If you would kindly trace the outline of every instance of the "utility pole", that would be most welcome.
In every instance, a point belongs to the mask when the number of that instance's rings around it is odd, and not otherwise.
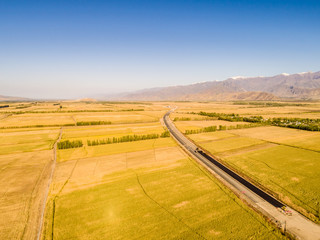
[[[285,221],[284,232],[286,232],[286,219]]]
[[[285,234],[286,230],[286,220],[284,220],[283,227],[283,231]]]

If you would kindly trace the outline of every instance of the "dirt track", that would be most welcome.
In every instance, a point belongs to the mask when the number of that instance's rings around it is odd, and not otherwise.
[[[61,128],[60,131],[59,136],[55,143],[53,147],[53,161],[50,162],[50,166],[48,166],[48,171],[46,172],[50,172],[49,178],[47,179],[47,183],[44,196],[41,203],[39,215],[40,215],[37,233],[36,238],[38,240],[41,238],[41,235],[44,217],[46,204],[49,192],[50,186],[52,181],[53,175],[55,169],[57,157],[57,143],[61,140],[63,128]]]

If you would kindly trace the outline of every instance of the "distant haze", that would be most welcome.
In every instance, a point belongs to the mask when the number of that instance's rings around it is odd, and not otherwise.
[[[0,2],[0,95],[34,98],[58,98],[71,99],[110,94],[148,88],[190,84],[200,82],[226,79],[233,76],[272,76],[285,72],[290,74],[300,72],[319,71],[320,57],[320,1],[303,0],[265,1],[217,1],[179,1],[175,0],[153,1],[103,1],[99,0],[83,1],[31,1],[14,0]]]

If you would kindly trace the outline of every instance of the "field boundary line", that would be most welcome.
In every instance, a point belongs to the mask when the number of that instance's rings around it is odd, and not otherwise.
[[[187,155],[188,160],[191,164],[192,165],[199,170],[215,185],[230,199],[236,203],[241,209],[247,213],[264,227],[274,234],[273,235],[277,237],[277,235],[273,232],[271,224],[268,224],[262,221],[256,216],[250,210],[257,212],[256,210],[251,208],[249,203],[240,195],[239,196],[231,189],[229,189],[227,185],[219,178],[214,174],[211,172],[200,163],[200,165],[199,165],[197,160],[193,158],[191,154],[187,151],[178,143],[179,148],[182,153]],[[243,204],[248,207],[248,209],[244,207],[241,203],[245,203]]]
[[[320,227],[315,223],[294,209],[288,208],[289,214],[280,214],[278,210],[283,206],[287,207],[282,203],[267,192],[259,188],[259,184],[253,183],[249,181],[239,173],[223,163],[225,163],[218,158],[211,155],[207,152],[196,145],[179,131],[171,121],[169,115],[177,108],[173,108],[165,114],[163,118],[172,135],[180,145],[183,148],[193,156],[195,160],[204,166],[224,183],[238,196],[239,196],[252,207],[264,215],[278,226],[283,234],[288,235],[294,238],[309,239],[318,239],[320,231]]]
[[[198,145],[199,144],[214,142],[224,140],[231,139],[235,139],[240,137],[238,136],[228,136],[230,137],[226,137],[217,139],[209,140],[197,141]],[[186,136],[192,135],[196,135],[194,134],[189,134]],[[198,134],[202,134],[204,133],[200,133]],[[213,132],[208,132],[211,133]],[[221,130],[220,132],[222,132]]]
[[[48,164],[45,164],[41,171],[41,172],[38,177],[35,185],[33,186],[32,191],[28,200],[28,204],[25,207],[26,214],[27,214],[23,231],[21,237],[21,239],[23,239],[26,233],[26,231],[29,219],[30,219],[30,210],[32,202],[32,200],[34,196],[35,192],[37,188],[40,183],[41,178],[44,174],[46,167],[50,165],[50,162],[46,163]],[[42,215],[41,212],[40,215]]]
[[[300,202],[303,205],[301,207],[305,210],[309,213],[316,215],[317,214],[312,213],[312,211],[317,212],[317,209],[313,208],[312,206],[308,205],[309,204],[305,202],[294,194],[295,193],[292,193],[288,190],[283,187],[275,182],[271,180],[270,181],[277,186],[282,189],[294,198]],[[294,206],[291,207],[296,208],[294,203],[290,204]],[[302,207],[303,206],[304,206],[308,207],[309,209],[309,210],[304,207]],[[300,213],[304,215],[304,213]],[[298,205],[297,207],[299,207]],[[310,210],[311,208],[311,212]]]
[[[276,142],[268,140],[266,140],[258,138],[252,137],[247,137],[249,138],[255,139],[278,145],[289,147],[295,148],[303,150],[308,151],[319,153],[320,153],[320,150],[309,149],[307,148],[296,146],[288,144]],[[230,133],[233,134],[239,137],[244,137],[239,134],[235,133]],[[244,136],[246,137],[248,136]]]
[[[71,117],[75,124],[75,126],[77,126],[77,122],[75,118],[74,119],[74,115],[71,115]]]
[[[217,158],[224,164],[243,177],[261,188],[269,194],[270,194],[278,199],[279,199],[279,195],[280,194],[275,191],[264,185],[250,173],[238,168],[236,165],[226,161],[225,160],[224,158],[231,157],[233,156],[226,156],[228,157],[223,156],[219,156],[215,155],[216,159]],[[289,206],[293,209],[300,213],[300,214],[308,219],[313,222],[306,214],[307,213],[311,214],[315,216],[315,214],[311,211],[309,210],[311,209],[316,212],[317,210],[310,206],[306,203],[301,200],[292,193],[281,186],[272,181],[271,181],[273,184],[287,192],[290,195],[304,205],[300,207],[307,212],[306,213],[304,212],[299,209],[299,205],[298,205],[291,203],[290,204],[286,203]],[[265,143],[274,144],[275,146],[273,147],[280,147],[282,146],[287,147],[291,147],[295,149],[298,149],[311,152],[320,153],[320,151],[305,148],[276,142],[260,139],[261,138],[247,137],[254,139],[264,141]],[[280,170],[273,168],[272,168],[266,163],[262,161],[255,159],[254,160],[262,164],[266,165],[266,166],[274,171],[280,171]],[[234,133],[230,133],[238,137],[246,137],[248,136],[243,136],[239,134]],[[201,142],[196,142],[186,136],[187,138],[195,144],[199,144]],[[290,171],[286,171],[294,174],[298,174],[297,173]],[[262,149],[258,149],[256,150],[252,150],[255,151],[264,150]],[[305,208],[306,205],[309,209]],[[301,174],[299,174],[303,176],[305,175]],[[220,152],[218,153],[222,153],[224,152]],[[229,151],[224,151],[227,152]]]
[[[47,186],[45,193],[45,197],[41,208],[41,217],[39,223],[37,237],[37,238],[35,239],[40,240],[42,231],[42,229],[44,222],[43,223],[45,213],[46,203],[48,198],[49,192],[50,187],[52,182],[54,171],[56,166],[57,156],[57,145],[60,141],[62,137],[63,127],[60,128],[59,136],[55,143],[54,142],[53,151],[53,156],[54,154],[52,170],[51,171]]]
[[[13,115],[14,114],[3,114],[5,115],[1,117],[0,120],[6,119],[7,118]]]
[[[189,156],[188,158],[189,162],[197,168],[212,182],[223,192],[227,195],[227,197],[237,204],[241,209],[247,213],[264,227],[269,230],[269,232],[273,233],[273,235],[277,237],[277,236],[273,231],[271,224],[261,221],[257,216],[256,217],[252,211],[256,212],[258,212],[251,208],[250,207],[249,203],[244,200],[246,199],[241,198],[241,195],[237,196],[239,195],[236,194],[230,189],[214,175],[212,174],[202,165],[197,164],[196,160]],[[244,207],[245,206],[249,207],[248,208],[248,209]],[[242,202],[244,206],[241,204]],[[240,201],[243,200],[245,201]]]
[[[318,150],[310,149],[302,147],[292,145],[283,143],[279,143],[271,141],[266,141],[268,142],[284,146],[289,147],[295,148],[303,150],[308,151],[319,153],[320,153],[320,151]]]
[[[56,200],[59,195],[62,191],[72,176],[75,169],[79,160],[80,159],[77,159],[69,176],[59,191],[55,196],[53,199],[53,207],[52,224],[52,240],[53,240],[54,236],[54,224],[55,212]]]
[[[174,218],[179,222],[181,223],[186,227],[192,232],[200,237],[200,238],[205,239],[207,239],[206,238],[202,236],[202,235],[192,228],[181,219],[179,218],[163,206],[150,196],[146,191],[140,181],[139,176],[136,172],[136,171],[133,170],[134,174],[135,173],[137,180],[138,183],[144,194],[153,202],[170,215]]]

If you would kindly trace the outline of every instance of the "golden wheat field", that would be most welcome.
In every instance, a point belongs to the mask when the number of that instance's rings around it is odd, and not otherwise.
[[[166,130],[160,120],[170,106],[179,106],[171,117],[177,127],[183,132],[187,130],[197,130],[212,126],[236,127],[247,123],[222,120],[197,114],[201,112],[234,113],[242,116],[261,115],[265,117],[276,116],[298,116],[308,118],[320,116],[318,103],[299,103],[280,106],[259,106],[255,104],[232,102],[172,102],[79,102],[60,102],[9,103],[10,108],[0,109],[0,156],[1,202],[0,239],[36,239],[39,235],[43,239],[263,239],[286,238],[271,224],[250,208],[186,154],[170,136],[159,137]],[[239,172],[273,192],[291,206],[317,222],[318,216],[316,201],[320,201],[318,184],[319,180],[320,140],[319,132],[314,132],[280,127],[259,125],[246,128],[230,129],[187,135],[190,139]],[[62,149],[59,144],[66,143]],[[75,142],[82,142],[76,147]]]

